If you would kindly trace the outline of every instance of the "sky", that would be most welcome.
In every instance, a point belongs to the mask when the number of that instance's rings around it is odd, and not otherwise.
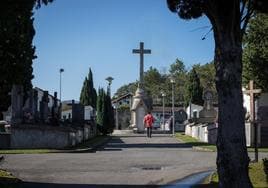
[[[139,48],[139,43],[144,42],[145,49],[151,49],[152,53],[144,56],[144,71],[148,70],[151,65],[156,68],[162,73],[168,72],[170,64],[174,63],[176,58],[181,59],[188,68],[197,63],[204,64],[213,60],[214,52],[214,41],[212,32],[208,33],[205,40],[201,40],[204,35],[210,30],[210,24],[207,18],[204,16],[198,19],[188,21],[180,19],[177,15],[169,11],[166,4],[166,0],[54,0],[54,2],[35,11],[34,18],[34,25],[36,32],[33,43],[36,47],[36,55],[39,57],[33,62],[34,74],[33,85],[51,93],[60,90],[60,76],[59,69],[63,67],[62,80],[62,100],[79,100],[80,93],[83,82],[88,73],[90,67],[93,73],[94,86],[97,90],[100,87],[107,88],[107,81],[104,79],[110,76],[114,78],[111,87],[111,93],[114,94],[119,87],[139,79],[139,54],[132,54],[132,49]]]

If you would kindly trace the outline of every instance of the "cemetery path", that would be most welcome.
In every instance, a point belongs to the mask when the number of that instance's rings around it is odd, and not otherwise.
[[[179,143],[176,139],[167,135],[154,135],[151,139],[142,134],[130,135],[119,135],[115,136],[105,145],[94,153],[65,153],[43,154],[31,154],[9,155],[5,155],[5,161],[1,168],[9,170],[16,176],[26,182],[23,187],[72,187],[76,188],[81,187],[130,187],[130,185],[140,187],[147,185],[162,185],[177,180],[194,173],[216,169],[216,153],[208,152],[193,151],[191,147],[183,143]]]

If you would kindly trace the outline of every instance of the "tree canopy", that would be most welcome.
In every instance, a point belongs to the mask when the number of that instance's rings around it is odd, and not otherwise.
[[[11,90],[13,84],[22,85],[24,89],[24,94],[26,95],[28,90],[32,88],[33,70],[32,66],[33,60],[36,58],[35,53],[35,48],[32,43],[33,38],[35,34],[35,30],[33,24],[34,19],[33,16],[33,8],[40,8],[42,4],[48,5],[47,4],[53,1],[51,0],[30,0],[26,1],[16,0],[6,0],[0,2],[0,64],[1,62],[0,71],[0,119],[2,119],[2,112],[6,110],[9,106],[11,102],[9,93]]]
[[[162,105],[162,100],[161,91],[165,92],[166,96],[165,98],[165,102],[167,106],[172,106],[172,94],[170,78],[173,77],[175,81],[175,106],[184,106],[188,104],[190,99],[189,90],[189,86],[194,81],[190,81],[190,75],[192,72],[192,68],[188,71],[186,70],[184,62],[178,59],[177,59],[170,65],[168,74],[161,74],[160,71],[153,67],[151,67],[145,72],[144,77],[144,82],[145,88],[148,94],[153,99],[153,106]],[[203,65],[199,64],[194,65],[193,67],[195,70],[196,76],[199,81],[198,87],[203,88],[208,88],[213,91],[216,96],[216,92],[214,80],[215,73],[215,69],[212,61],[211,63],[207,63]],[[133,82],[123,86],[118,89],[115,95],[117,96],[121,96],[129,92],[134,94],[137,88],[137,82]],[[203,105],[202,100],[202,89],[201,89],[201,93],[198,94],[201,95],[201,101],[197,101],[197,103]]]
[[[250,20],[248,29],[246,30],[246,34],[244,39],[243,64],[243,80],[244,86],[248,86],[249,80],[254,80],[254,83],[259,87],[266,93],[268,90],[268,37],[267,32],[268,34],[268,14],[258,13]]]

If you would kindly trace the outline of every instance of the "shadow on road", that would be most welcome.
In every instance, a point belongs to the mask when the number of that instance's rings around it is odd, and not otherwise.
[[[147,134],[135,134],[131,135],[117,135],[123,138],[129,138],[134,137],[132,138],[137,137],[144,137],[145,139],[146,135]],[[157,135],[152,133],[152,135],[154,138],[161,137],[172,137],[168,134],[157,134]]]
[[[150,143],[151,139],[149,138],[148,142],[138,143],[126,143],[119,137],[115,137],[103,146],[100,148],[98,148],[98,151],[121,151],[122,149],[131,148],[192,148],[192,144],[190,143]]]
[[[4,185],[0,183],[0,187],[3,188],[159,188],[164,187],[166,186],[156,185],[122,185],[104,184],[65,184],[49,183],[45,183],[27,182],[23,182],[21,183]],[[182,188],[188,188],[192,187],[192,185],[184,184],[182,184],[177,187]],[[195,185],[196,188],[206,188],[211,186],[205,185]]]

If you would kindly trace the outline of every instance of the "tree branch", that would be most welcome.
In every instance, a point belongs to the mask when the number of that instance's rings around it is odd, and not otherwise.
[[[246,5],[246,0],[242,0],[242,7],[240,13],[241,18],[242,18],[244,14],[244,10]],[[241,21],[242,23],[242,20]]]
[[[253,14],[254,10],[252,6],[252,0],[249,0],[248,2],[247,11],[246,15],[241,19],[241,24],[243,21],[243,24],[241,30],[241,36],[242,34],[242,37],[245,32],[247,25],[249,21],[249,20]]]

